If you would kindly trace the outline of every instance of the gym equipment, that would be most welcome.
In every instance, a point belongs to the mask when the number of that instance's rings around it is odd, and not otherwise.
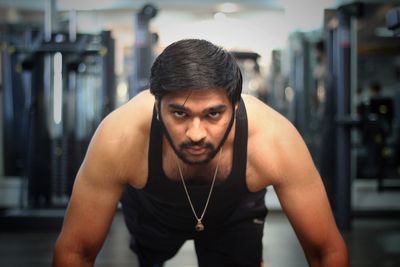
[[[327,142],[331,142],[331,156],[333,166],[331,176],[334,190],[330,194],[338,225],[342,230],[350,230],[352,218],[364,214],[383,216],[387,214],[395,216],[396,210],[385,210],[384,206],[380,209],[366,211],[353,208],[351,193],[354,183],[354,179],[359,179],[355,169],[360,168],[360,161],[357,161],[357,154],[361,149],[354,143],[354,133],[367,130],[376,135],[379,131],[380,141],[385,140],[389,135],[391,115],[389,100],[373,100],[369,115],[375,109],[386,110],[386,119],[375,113],[375,120],[369,120],[366,128],[362,128],[363,122],[356,115],[356,88],[362,86],[363,81],[376,78],[372,73],[378,77],[383,74],[385,81],[389,86],[391,77],[384,75],[388,71],[370,70],[372,65],[381,62],[390,66],[390,56],[399,54],[399,43],[394,39],[379,37],[371,28],[375,29],[383,25],[379,15],[387,7],[383,4],[352,3],[340,6],[337,10],[330,10],[326,12],[326,37],[328,61],[327,63],[329,76],[327,80],[328,93],[332,98],[333,105],[331,121],[333,126],[331,138],[323,138]],[[379,157],[368,164],[374,164],[379,169],[378,174],[373,178],[377,179],[378,190],[384,189],[382,181],[386,179],[385,172],[388,166],[379,151]],[[383,143],[368,144],[373,149],[380,150],[384,148]],[[379,61],[378,57],[385,57],[385,60]],[[399,165],[399,159],[395,164]]]
[[[44,32],[39,28],[27,25],[2,25],[2,32],[2,52],[4,125],[4,154],[6,168],[5,176],[22,176],[20,209],[5,211],[0,220],[2,226],[14,228],[20,227],[34,227],[34,222],[47,227],[59,227],[62,221],[63,213],[69,198],[76,173],[82,161],[90,139],[101,119],[115,108],[114,45],[110,32],[104,31],[99,34],[82,34],[71,31]],[[52,27],[45,27],[48,31]]]
[[[393,8],[386,13],[386,25],[388,29],[393,31],[395,36],[400,36],[400,7],[396,7],[398,8]]]
[[[156,35],[150,32],[149,25],[151,19],[155,17],[158,11],[156,7],[152,5],[148,4],[142,7],[142,8],[135,17],[134,22],[134,30],[135,38],[133,58],[133,76],[131,76],[129,86],[129,96],[130,98],[134,96],[141,91],[147,89],[149,86],[149,82],[151,66],[154,60],[153,49],[154,45],[157,40]]]
[[[268,96],[265,85],[265,82],[261,74],[260,67],[258,60],[260,55],[254,52],[236,51],[229,51],[235,58],[238,65],[241,70],[243,78],[243,87],[242,92],[248,94],[254,95],[259,99],[265,102],[267,101]]]

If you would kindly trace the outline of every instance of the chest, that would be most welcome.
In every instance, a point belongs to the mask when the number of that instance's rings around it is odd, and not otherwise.
[[[172,181],[181,181],[183,178],[187,183],[200,184],[198,185],[211,183],[215,176],[216,183],[221,183],[225,181],[232,173],[232,167],[233,157],[232,153],[225,152],[227,153],[221,153],[221,157],[222,158],[218,159],[218,153],[215,157],[210,163],[204,164],[185,164],[174,155],[164,155],[161,168],[163,173],[166,178]]]
[[[271,179],[261,171],[257,167],[251,160],[252,159],[248,155],[245,167],[245,177],[244,177],[247,189],[251,192],[256,192],[261,190],[267,186],[272,185]],[[182,176],[188,184],[199,185],[210,184],[215,174],[216,164],[211,164],[207,166],[199,166],[192,168],[186,168],[182,165]],[[227,154],[222,154],[220,163],[216,175],[216,184],[220,184],[226,181],[230,177],[238,176],[236,172],[237,168],[234,168],[234,157],[232,153],[225,153]],[[146,186],[149,172],[148,155],[144,155],[141,160],[140,164],[135,164],[136,168],[131,168],[128,175],[130,180],[135,182],[135,184],[139,184],[136,188],[143,188]],[[178,168],[176,156],[174,158],[170,157],[163,157],[162,166],[160,166],[161,170],[165,177],[167,179],[173,182],[181,182],[181,176]]]
[[[163,164],[163,172],[168,180],[180,182],[183,178],[187,184],[200,185],[211,184],[215,174],[216,176],[216,184],[220,184],[224,182],[228,179],[244,179],[248,191],[253,192],[257,192],[272,184],[271,180],[268,175],[266,176],[262,175],[266,172],[260,171],[248,158],[244,166],[245,170],[240,170],[234,167],[235,161],[234,156],[228,154],[223,157],[216,173],[216,165],[204,166],[200,166],[196,168],[190,168],[182,169],[182,178],[179,171],[176,161],[165,160]],[[239,175],[244,171],[245,175]],[[245,176],[243,177],[237,177],[239,176]]]

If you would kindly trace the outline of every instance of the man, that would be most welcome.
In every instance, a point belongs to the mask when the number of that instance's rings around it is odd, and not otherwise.
[[[305,145],[297,131],[286,119],[254,97],[241,95],[242,80],[240,71],[233,57],[226,51],[206,41],[189,39],[173,43],[164,50],[152,65],[150,91],[143,92],[105,118],[96,131],[77,176],[62,231],[56,243],[53,266],[92,266],[106,236],[118,203],[121,199],[126,224],[132,236],[131,247],[137,254],[141,266],[160,266],[176,254],[182,244],[188,239],[194,239],[199,266],[262,266],[262,238],[265,218],[267,211],[263,201],[267,185],[274,185],[282,206],[299,238],[310,266],[348,266],[346,247],[335,224],[322,182]]]

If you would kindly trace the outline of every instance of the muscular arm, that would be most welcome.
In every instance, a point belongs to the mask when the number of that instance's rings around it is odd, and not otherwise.
[[[248,147],[252,150],[252,161],[259,176],[253,184],[255,189],[259,189],[268,185],[272,184],[278,196],[282,207],[294,229],[305,253],[309,265],[313,267],[334,267],[338,266],[345,267],[349,265],[346,246],[337,228],[321,178],[313,163],[312,159],[305,144],[296,129],[284,118],[271,109],[255,100],[249,99],[249,123],[252,118],[268,118],[267,122],[261,124],[259,119],[254,134],[253,146]]]
[[[111,157],[112,151],[107,143],[107,126],[100,126],[90,144],[86,157],[77,175],[68,208],[66,213],[62,230],[56,243],[53,262],[53,267],[70,266],[92,266],[96,256],[102,245],[110,225],[119,199],[123,188],[123,182],[119,178],[116,168],[116,164]]]
[[[127,169],[140,165],[136,160],[143,155],[134,155],[132,147],[141,150],[140,144],[145,145],[144,135],[139,123],[129,114],[139,114],[134,110],[139,110],[143,118],[144,108],[141,104],[134,104],[134,109],[127,107],[125,111],[118,111],[111,114],[101,123],[92,139],[84,160],[77,174],[68,208],[65,217],[62,229],[55,246],[53,261],[53,267],[72,266],[70,267],[93,266],[96,257],[101,248],[110,227],[114,214],[125,184],[129,183],[134,186],[141,187],[141,181],[136,181],[129,176]]]
[[[346,246],[337,228],[322,181],[313,163],[310,155],[304,143],[296,130],[292,128],[286,132],[292,136],[287,136],[288,141],[284,141],[280,148],[280,168],[282,171],[279,175],[280,178],[274,186],[283,209],[287,215],[298,237],[310,266],[332,266],[348,266],[348,258]]]

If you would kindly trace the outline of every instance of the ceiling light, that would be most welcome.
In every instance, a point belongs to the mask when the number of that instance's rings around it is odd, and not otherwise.
[[[227,2],[225,3],[224,3],[219,6],[219,10],[222,12],[227,13],[231,13],[238,12],[239,10],[239,5],[233,3]]]

